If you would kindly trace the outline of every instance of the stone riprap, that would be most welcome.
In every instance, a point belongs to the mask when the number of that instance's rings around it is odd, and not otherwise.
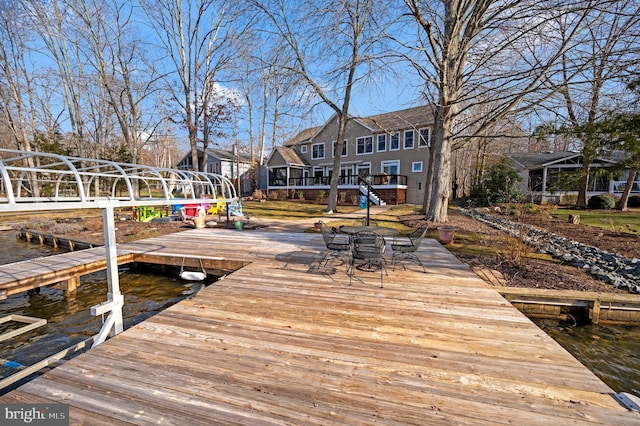
[[[640,259],[635,258],[631,259],[571,240],[533,226],[515,222],[491,214],[488,210],[470,209],[460,209],[461,212],[483,223],[519,238],[541,253],[548,254],[561,261],[571,265],[585,270],[597,279],[633,293],[640,294]]]

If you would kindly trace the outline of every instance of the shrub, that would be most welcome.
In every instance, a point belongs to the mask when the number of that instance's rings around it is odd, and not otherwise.
[[[615,200],[612,196],[605,194],[598,194],[600,195],[595,195],[589,198],[588,203],[588,207],[591,209],[607,209],[605,210],[611,209],[615,207]]]
[[[266,198],[262,190],[261,189],[257,189],[253,191],[252,197],[257,200],[261,200]]]
[[[480,183],[472,188],[470,197],[475,204],[481,206],[493,205],[503,203],[517,202],[521,200],[522,194],[518,185],[521,180],[517,170],[505,164],[498,164],[493,166],[484,174]]]
[[[559,201],[561,205],[570,206],[575,206],[575,205],[577,201],[577,194],[565,194],[560,196],[560,201]]]
[[[631,208],[639,208],[640,206],[640,195],[632,195],[634,196],[630,196],[627,203],[627,206]]]

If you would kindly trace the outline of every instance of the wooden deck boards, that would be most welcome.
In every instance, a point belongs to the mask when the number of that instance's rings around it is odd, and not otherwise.
[[[322,269],[316,266],[323,253],[322,237],[316,234],[296,234],[203,229],[118,246],[121,252],[208,256],[251,263],[183,301],[0,398],[3,403],[53,401],[70,404],[71,423],[112,424],[364,424],[450,424],[468,425],[501,424],[640,424],[640,416],[619,406],[602,382],[434,240],[425,240],[420,252],[428,271],[425,275],[416,264],[389,270],[384,289],[379,287],[379,274],[359,272],[350,287],[344,264],[334,264]]]

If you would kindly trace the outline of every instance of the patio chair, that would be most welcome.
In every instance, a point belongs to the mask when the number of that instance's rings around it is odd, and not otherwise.
[[[320,221],[321,231],[327,250],[323,258],[320,262],[320,266],[326,266],[329,261],[333,259],[343,259],[344,263],[348,263],[348,259],[351,251],[351,245],[349,236],[342,234],[338,234],[337,228],[330,227],[324,222]]]
[[[361,217],[363,218],[358,218],[354,221],[352,226],[367,226],[367,218],[365,217]],[[378,221],[374,219],[370,219],[369,222],[369,226],[379,226]]]
[[[355,234],[352,238],[352,252],[351,261],[349,265],[348,273],[350,280],[350,285],[356,269],[371,272],[380,271],[380,287],[383,288],[383,273],[387,275],[384,256],[386,242],[382,236],[373,232],[367,231],[363,231]]]
[[[419,264],[422,268],[424,273],[426,273],[426,268],[416,253],[421,243],[425,236],[428,229],[428,225],[414,230],[407,238],[395,238],[391,245],[392,253],[392,264],[395,271],[396,262],[409,261]],[[405,265],[402,266],[406,269]]]

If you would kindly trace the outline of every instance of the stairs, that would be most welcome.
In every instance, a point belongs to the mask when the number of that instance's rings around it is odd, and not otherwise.
[[[369,200],[374,204],[379,206],[383,206],[386,205],[386,202],[380,198],[378,194],[372,189],[369,193]],[[367,194],[367,187],[364,185],[360,185],[359,188],[360,193],[366,196]]]

